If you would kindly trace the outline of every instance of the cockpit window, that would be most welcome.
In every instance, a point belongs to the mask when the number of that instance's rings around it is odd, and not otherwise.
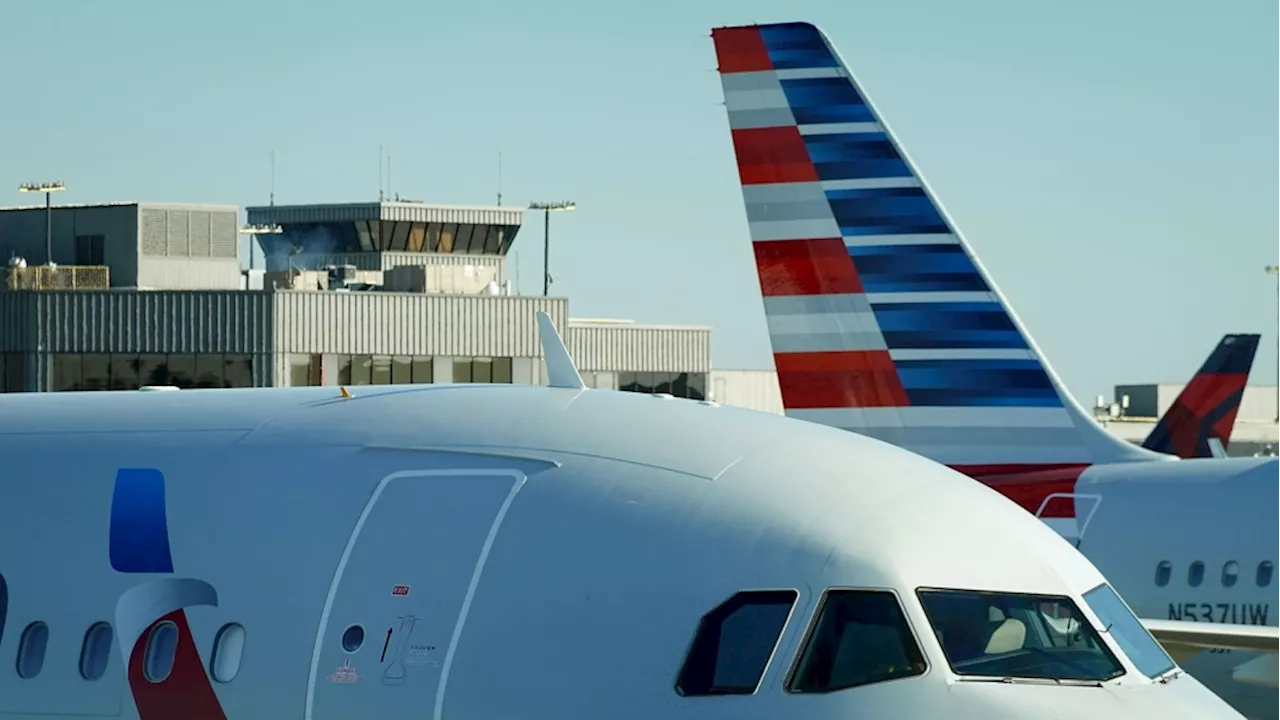
[[[1175,667],[1174,662],[1109,585],[1103,584],[1084,594],[1083,598],[1121,650],[1128,656],[1138,670],[1150,678],[1159,677]]]
[[[828,692],[923,674],[927,668],[922,653],[907,623],[897,597],[892,592],[864,590],[833,590],[828,592],[787,686],[790,692],[809,693]]]
[[[945,589],[919,589],[917,593],[952,670],[958,675],[1059,680],[1104,681],[1120,676],[1126,671],[1069,597]]]
[[[776,591],[744,591],[738,593],[703,616],[676,683],[676,691],[683,696],[753,694],[757,689],[784,628],[798,594],[795,590]]]

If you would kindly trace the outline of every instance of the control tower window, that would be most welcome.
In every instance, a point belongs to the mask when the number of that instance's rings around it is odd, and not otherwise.
[[[736,594],[703,616],[676,683],[676,692],[685,697],[739,694],[749,695],[756,692],[798,595],[794,590],[776,591],[744,591]]]
[[[921,650],[907,622],[897,597],[889,591],[853,590],[832,590],[827,593],[787,686],[788,691],[802,693],[823,693],[924,674],[927,666]]]
[[[1008,678],[1022,678],[1095,682],[1110,680],[1125,673],[1123,667],[1069,597],[970,590],[920,589],[917,593],[950,666],[957,675]]]

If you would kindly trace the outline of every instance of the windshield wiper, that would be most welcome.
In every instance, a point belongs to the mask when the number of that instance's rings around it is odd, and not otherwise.
[[[1182,676],[1186,671],[1176,665],[1156,678],[1156,681],[1163,684],[1166,684]]]
[[[1000,676],[958,676],[958,681],[967,682],[979,682],[1013,684],[1029,684],[1040,685],[1049,684],[1063,686],[1096,687],[1102,687],[1102,682],[1094,680],[1083,680],[1067,678],[1047,678]]]

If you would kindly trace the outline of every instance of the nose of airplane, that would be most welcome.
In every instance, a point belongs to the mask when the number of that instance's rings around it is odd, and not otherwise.
[[[1244,716],[1191,677],[1184,674],[1166,683],[1104,686],[1055,686],[990,683],[958,683],[952,686],[954,698],[980,712],[974,717],[1016,717],[1031,720],[1132,720],[1138,718],[1158,718],[1165,720],[1244,720]]]

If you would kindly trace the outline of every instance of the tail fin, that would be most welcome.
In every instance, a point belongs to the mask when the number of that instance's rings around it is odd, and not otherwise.
[[[1183,458],[1205,458],[1213,456],[1209,439],[1217,439],[1225,449],[1229,440],[1260,339],[1256,333],[1225,336],[1189,383],[1184,388],[1144,442],[1143,447],[1158,452],[1178,455]]]
[[[783,402],[788,415],[881,438],[977,477],[1081,468],[1091,463],[1160,458],[1104,431],[1067,393],[825,36],[811,24],[791,23],[714,29],[713,37]]]

